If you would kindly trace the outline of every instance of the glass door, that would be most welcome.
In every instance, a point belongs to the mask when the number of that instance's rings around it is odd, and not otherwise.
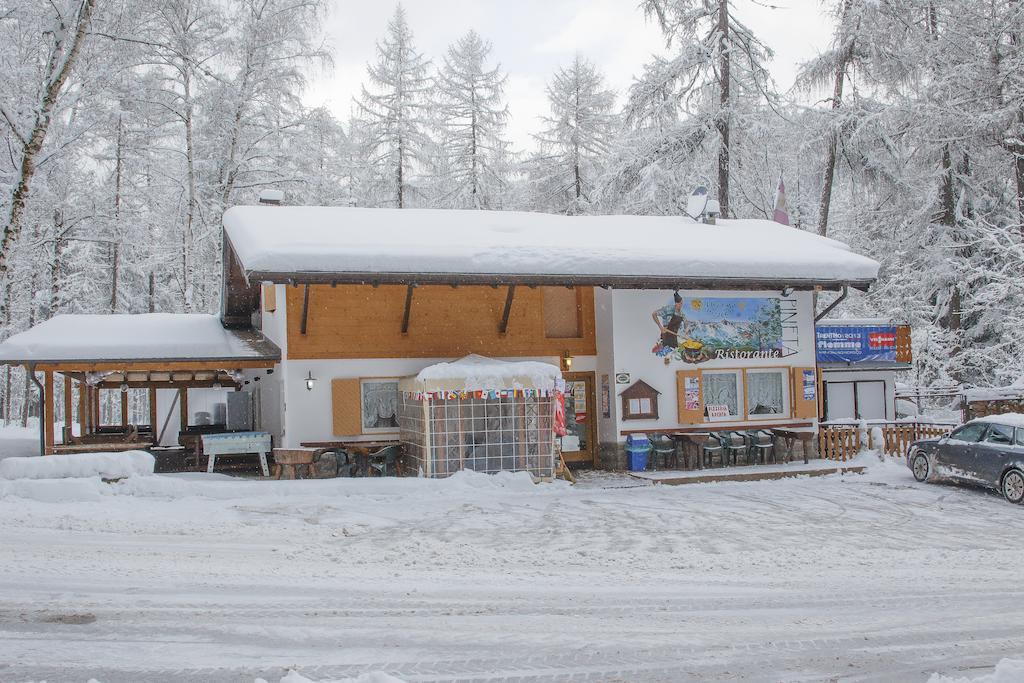
[[[596,420],[595,373],[563,373],[566,383],[565,404],[567,435],[561,438],[562,456],[566,463],[593,464],[596,451]]]

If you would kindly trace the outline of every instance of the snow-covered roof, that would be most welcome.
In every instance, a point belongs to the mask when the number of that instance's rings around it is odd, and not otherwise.
[[[0,362],[30,362],[47,363],[66,362],[145,361],[275,360],[281,358],[278,347],[253,330],[226,330],[216,315],[153,313],[149,314],[78,314],[58,315],[8,339],[0,345]]]
[[[400,387],[405,391],[422,392],[453,391],[495,391],[511,389],[535,389],[547,391],[554,389],[556,381],[562,376],[559,368],[553,364],[537,361],[503,361],[472,354],[455,361],[439,363],[426,367],[414,377],[403,380]]]
[[[522,212],[456,210],[238,206],[224,213],[224,227],[237,258],[250,281],[299,282],[451,282],[456,280],[627,286],[710,286],[714,283],[757,286],[848,285],[865,288],[877,277],[879,263],[851,251],[846,244],[766,220],[719,220],[711,226],[678,216],[569,216]]]
[[[1018,413],[1005,413],[1001,414],[980,417],[971,421],[980,422],[984,422],[1000,424],[1024,429],[1024,414]]]

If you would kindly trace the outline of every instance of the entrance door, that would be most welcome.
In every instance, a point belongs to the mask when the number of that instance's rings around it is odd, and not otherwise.
[[[563,460],[567,463],[586,464],[593,464],[596,451],[596,422],[595,373],[563,373],[566,383],[565,402],[567,435],[561,438]]]

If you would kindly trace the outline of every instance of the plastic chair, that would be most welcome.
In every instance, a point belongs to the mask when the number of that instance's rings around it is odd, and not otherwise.
[[[723,449],[723,467],[726,466],[726,462],[731,461],[733,466],[738,465],[738,458],[739,454],[747,452],[748,444],[747,440],[742,434],[733,432],[721,432],[718,436],[721,441]]]
[[[370,455],[370,469],[378,472],[379,476],[389,476],[389,473],[394,474],[398,464],[398,460],[402,452],[401,445],[395,444],[384,447]]]
[[[720,454],[720,459],[724,461],[725,456],[724,446],[720,435],[716,434],[710,434],[707,442],[701,445],[701,452],[700,454],[702,466],[705,465],[709,466],[712,464],[714,455],[716,453]]]
[[[748,443],[748,458],[753,458],[753,462],[757,462],[758,455],[760,457],[762,464],[767,464],[768,454],[770,451],[773,462],[777,463],[777,458],[775,446],[775,439],[773,434],[764,430],[751,430],[746,432]]]
[[[678,467],[678,458],[677,445],[675,441],[664,434],[658,433],[648,435],[648,439],[653,446],[652,455],[649,465],[649,469],[656,469],[656,462],[660,456],[663,468]]]

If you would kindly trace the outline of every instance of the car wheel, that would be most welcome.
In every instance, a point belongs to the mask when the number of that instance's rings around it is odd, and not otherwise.
[[[1017,504],[1024,502],[1024,473],[1018,470],[1011,470],[1004,475],[1002,482],[1001,489],[1004,496],[1009,502]]]
[[[918,482],[924,482],[928,480],[930,473],[930,466],[928,458],[925,454],[919,453],[912,459],[912,471],[915,478]]]

